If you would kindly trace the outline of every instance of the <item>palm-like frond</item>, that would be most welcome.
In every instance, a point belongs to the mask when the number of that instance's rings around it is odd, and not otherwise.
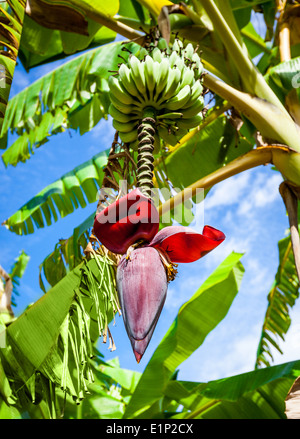
[[[81,262],[84,255],[83,251],[86,247],[89,241],[89,231],[93,224],[94,216],[93,212],[86,220],[73,230],[73,234],[67,239],[60,240],[55,246],[54,251],[46,257],[40,265],[40,275],[39,273],[40,286],[45,293],[46,289],[43,278],[52,287],[62,279],[66,275],[68,271],[72,270]]]
[[[24,250],[22,250],[19,255],[16,259],[11,269],[10,274],[9,274],[12,281],[13,287],[13,294],[17,296],[19,296],[19,290],[18,292],[19,282],[21,278],[22,278],[28,263],[30,259],[29,255],[26,254]],[[14,300],[15,298],[13,296],[12,301],[13,306],[14,304]]]
[[[0,63],[1,67],[0,74],[0,134],[3,124],[4,116],[5,116],[8,103],[9,95],[19,49],[23,23],[25,6],[26,2],[23,0],[9,0],[9,1],[1,3],[0,8]]]
[[[87,384],[93,381],[91,368],[89,362],[94,354],[94,344],[101,335],[104,343],[108,337],[110,341],[110,348],[114,349],[113,341],[109,330],[108,325],[119,308],[114,278],[116,263],[114,256],[99,249],[90,253],[89,257],[67,275],[36,302],[34,306],[30,307],[17,319],[6,328],[7,336],[7,346],[0,351],[0,365],[4,362],[6,375],[14,394],[22,395],[24,402],[29,399],[34,403],[38,401],[42,383],[43,398],[47,401],[47,393],[55,391],[56,387],[66,392],[79,402],[87,390]],[[53,415],[54,393],[49,398],[50,417]]]
[[[289,313],[299,295],[299,281],[296,272],[293,252],[290,237],[288,237],[278,242],[279,252],[279,264],[274,283],[268,295],[268,305],[264,321],[260,340],[257,352],[256,368],[263,366],[270,366],[270,362],[274,359],[270,350],[274,348],[281,353],[283,353],[278,343],[279,339],[283,340],[290,326],[291,321]]]
[[[104,174],[103,169],[107,162],[108,152],[104,151],[96,155],[91,159],[64,175],[58,180],[48,186],[30,200],[8,219],[3,223],[8,229],[18,234],[29,234],[34,232],[34,227],[40,228],[49,225],[58,220],[58,217],[64,217],[72,212],[79,207],[84,207],[89,203],[95,202],[97,197],[97,191],[101,185]]]
[[[107,118],[109,104],[107,79],[110,74],[109,70],[117,70],[120,53],[125,59],[129,52],[121,51],[122,47],[121,43],[112,43],[85,53],[69,61],[41,78],[12,98],[9,102],[1,136],[0,144],[4,150],[7,146],[7,135],[9,131],[19,136],[8,148],[1,157],[5,165],[16,165],[29,159],[34,150],[46,142],[50,136],[68,128],[79,129],[82,134],[92,129],[99,121],[103,117]],[[139,47],[134,44],[129,44],[128,48],[135,52]]]

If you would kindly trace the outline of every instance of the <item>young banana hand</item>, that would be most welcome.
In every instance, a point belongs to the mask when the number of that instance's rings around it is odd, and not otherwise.
[[[172,145],[176,144],[184,134],[202,122],[202,111],[204,106],[203,91],[201,80],[203,71],[203,67],[199,56],[190,42],[185,48],[181,41],[176,38],[171,50],[164,39],[160,39],[156,47],[152,47],[148,50],[142,48],[138,55],[130,55],[127,64],[121,64],[117,76],[110,76],[109,81],[111,104],[108,110],[114,121],[113,126],[118,130],[121,140],[126,143],[133,143],[137,141],[138,135],[138,127],[148,110],[152,108],[152,114],[155,121],[155,130],[164,141]]]

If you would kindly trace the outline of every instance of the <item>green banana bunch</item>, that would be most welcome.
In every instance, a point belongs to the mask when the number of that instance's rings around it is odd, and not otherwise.
[[[171,49],[165,40],[161,38],[156,46],[152,45],[148,50],[142,48],[138,54],[129,56],[127,65],[121,63],[117,76],[110,76],[109,81],[111,104],[109,108],[109,112],[113,119],[113,124],[123,142],[134,144],[137,140],[138,132],[137,128],[145,116],[145,111],[151,107],[155,115],[155,128],[158,135],[168,144],[175,145],[188,130],[197,126],[202,120],[202,111],[204,106],[203,89],[201,81],[203,68],[200,58],[190,42],[185,48],[179,39],[175,39]]]

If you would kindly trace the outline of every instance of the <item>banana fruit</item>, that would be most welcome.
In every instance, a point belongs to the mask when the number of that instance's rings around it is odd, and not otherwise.
[[[155,114],[156,122],[155,126],[156,132],[166,143],[176,144],[184,134],[201,123],[204,104],[202,80],[203,67],[200,58],[191,43],[185,45],[176,38],[171,49],[165,40],[161,38],[155,47],[150,45],[149,49],[141,49],[137,55],[129,55],[127,64],[121,64],[117,75],[109,78],[109,82],[111,104],[109,108],[109,112],[113,119],[113,126],[117,130],[122,141],[131,144],[137,141],[138,132],[137,128],[143,119],[146,110],[152,108]]]

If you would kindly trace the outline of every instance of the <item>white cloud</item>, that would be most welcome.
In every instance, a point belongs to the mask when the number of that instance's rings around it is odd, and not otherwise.
[[[239,202],[245,191],[249,185],[250,173],[243,173],[236,176],[230,178],[218,184],[207,196],[205,200],[205,210],[211,209],[215,207],[224,206],[228,206]]]
[[[262,208],[274,202],[280,200],[280,196],[278,188],[282,180],[281,174],[273,174],[270,178],[266,178],[265,173],[259,173],[254,180],[252,180],[250,188],[247,192],[245,192],[238,209],[238,215],[247,215],[254,211],[255,208]]]

